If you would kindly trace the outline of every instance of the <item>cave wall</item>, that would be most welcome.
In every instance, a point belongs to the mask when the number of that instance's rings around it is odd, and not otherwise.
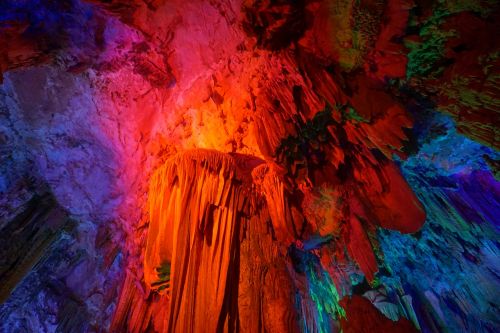
[[[498,219],[500,215],[498,175],[498,21],[499,9],[496,1],[290,1],[230,0],[224,1],[122,0],[6,1],[0,3],[0,179],[1,281],[0,330],[7,332],[394,332],[496,332],[498,325]]]

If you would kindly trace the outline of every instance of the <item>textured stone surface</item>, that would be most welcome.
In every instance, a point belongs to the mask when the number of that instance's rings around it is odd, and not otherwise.
[[[0,330],[7,332],[209,332],[221,331],[268,332],[457,331],[497,332],[498,328],[498,248],[499,184],[493,175],[498,175],[498,37],[498,4],[493,1],[388,1],[126,0],[9,1],[0,2],[0,231],[7,264],[1,267],[3,303],[0,307]],[[65,218],[44,218],[43,209],[62,213]],[[66,218],[75,222],[67,228]]]

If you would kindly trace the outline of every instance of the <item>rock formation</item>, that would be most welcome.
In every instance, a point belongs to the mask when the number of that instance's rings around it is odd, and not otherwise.
[[[498,218],[500,212],[498,112],[499,6],[495,1],[349,0],[101,0],[27,1],[5,0],[0,5],[0,332],[496,332],[500,326],[498,312]]]

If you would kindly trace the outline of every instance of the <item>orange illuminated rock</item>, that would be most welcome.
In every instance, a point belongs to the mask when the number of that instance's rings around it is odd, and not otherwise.
[[[274,232],[283,245],[292,241],[293,236],[288,229],[292,217],[279,174],[273,168],[262,164],[262,160],[235,154],[231,155],[209,150],[193,150],[178,154],[168,160],[155,173],[150,180],[149,199],[150,222],[144,260],[144,278],[147,288],[169,300],[165,326],[168,332],[205,332],[234,331],[238,321],[238,308],[230,305],[238,302],[238,281],[246,281],[251,277],[239,278],[240,269],[245,271],[256,263],[248,260],[245,268],[240,266],[240,237],[248,237],[249,230],[261,230],[251,238],[265,237],[261,229],[272,221]],[[253,317],[252,313],[266,311],[268,326],[278,332],[288,332],[289,323],[283,321],[281,311],[286,311],[291,291],[282,293],[268,282],[260,280],[265,293],[272,295],[263,305],[267,309],[255,308],[240,311],[242,316]],[[264,252],[256,253],[251,245],[246,252],[252,259],[269,257]],[[268,279],[289,279],[286,271],[277,270]],[[285,262],[280,261],[284,269]],[[249,288],[247,284],[240,288]]]
[[[161,277],[162,266],[170,265],[170,284],[166,291],[170,299],[168,315],[168,332],[201,332],[232,331],[236,321],[236,311],[224,304],[237,300],[237,271],[235,267],[238,256],[239,231],[250,206],[248,186],[244,186],[246,179],[238,170],[237,163],[231,156],[213,151],[204,151],[196,150],[177,155],[169,160],[153,175],[149,192],[150,224],[144,262],[145,283],[152,289]]]

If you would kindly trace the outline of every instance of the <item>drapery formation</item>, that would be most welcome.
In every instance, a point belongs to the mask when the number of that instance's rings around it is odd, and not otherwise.
[[[147,288],[164,300],[165,311],[163,317],[155,318],[156,329],[168,332],[233,332],[238,330],[253,332],[270,330],[274,332],[297,332],[300,323],[295,308],[293,294],[299,289],[305,299],[309,298],[306,279],[300,277],[284,259],[290,246],[297,244],[297,227],[306,222],[285,182],[284,172],[277,165],[249,156],[198,149],[177,154],[166,161],[151,177],[148,202],[150,220],[144,258],[144,278]],[[348,221],[347,250],[371,281],[377,269],[376,260],[361,218],[362,207],[359,203]],[[414,230],[396,210],[395,217],[390,216],[384,219],[386,227],[408,232]],[[394,168],[389,165],[385,168],[385,185],[395,182]],[[329,237],[340,231],[334,229],[320,229],[320,234]],[[410,213],[419,207],[411,200],[403,206]],[[392,193],[390,188],[380,192],[383,203],[384,192]],[[384,206],[376,205],[376,209],[384,211]],[[402,194],[396,191],[389,199]],[[341,213],[335,220],[346,218]],[[345,203],[340,210],[346,212]]]
[[[149,204],[151,220],[144,262],[145,282],[152,287],[161,278],[158,273],[162,266],[170,265],[170,286],[165,290],[170,300],[167,320],[169,332],[233,331],[237,321],[234,304],[237,300],[237,290],[238,276],[237,263],[239,256],[239,231],[246,219],[250,203],[248,180],[239,171],[235,160],[230,156],[212,151],[190,151],[176,156],[167,161],[155,174],[151,180]]]
[[[193,150],[176,155],[165,162],[151,178],[149,198],[150,222],[144,260],[145,283],[168,299],[168,310],[164,328],[169,332],[232,332],[239,328],[241,316],[248,319],[242,325],[258,325],[263,315],[262,306],[272,307],[271,313],[266,309],[268,317],[287,310],[287,302],[279,302],[280,298],[290,299],[290,294],[280,292],[268,302],[262,301],[259,296],[264,288],[264,281],[250,281],[260,266],[258,260],[252,263],[247,260],[273,258],[272,253],[264,253],[269,249],[261,249],[259,253],[244,242],[244,237],[258,238],[252,230],[266,228],[272,220],[277,231],[284,234],[279,228],[285,224],[285,201],[282,180],[276,175],[272,174],[262,160],[240,155],[231,155],[209,150]],[[286,328],[286,319],[279,316],[265,320],[273,327],[280,327],[281,331]],[[264,279],[287,277],[286,270],[282,262],[283,269],[274,273],[262,272]],[[245,268],[241,277],[240,246],[246,254]],[[273,281],[267,281],[267,285],[274,285]]]
[[[498,331],[498,219],[500,215],[499,148],[500,38],[493,38],[492,31],[500,31],[500,2],[491,0],[441,1],[385,0],[99,0],[31,1],[1,0],[0,5],[0,253],[0,332],[128,332],[132,333],[199,332],[385,332]]]

